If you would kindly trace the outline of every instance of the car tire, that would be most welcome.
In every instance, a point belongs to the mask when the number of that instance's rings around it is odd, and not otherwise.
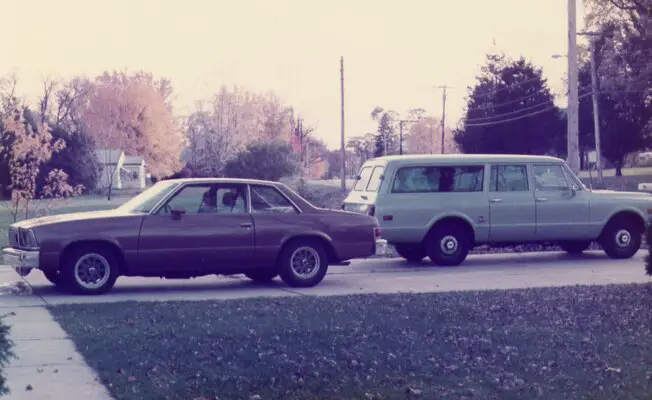
[[[88,245],[90,246],[80,246],[71,250],[65,257],[61,272],[62,283],[66,286],[67,289],[76,294],[80,294],[97,295],[106,293],[112,289],[119,275],[120,262],[115,252],[105,246]]]
[[[442,266],[457,266],[463,263],[467,256],[471,248],[472,239],[467,229],[458,223],[447,223],[436,227],[431,231],[427,238],[426,252],[428,256],[435,265]]]
[[[590,248],[591,242],[589,241],[563,241],[559,243],[559,247],[564,251],[570,254],[574,255],[578,255]]]
[[[57,271],[42,270],[43,273],[46,279],[51,283],[57,286],[59,286],[62,282],[62,278],[61,274]]]
[[[626,220],[619,219],[609,222],[602,233],[601,242],[602,247],[607,256],[614,259],[627,259],[633,257],[640,249],[642,241],[642,232],[632,223]]]
[[[281,251],[278,259],[277,266],[281,279],[287,284],[292,287],[313,287],[320,283],[324,278],[328,269],[328,256],[324,247],[318,240],[295,240],[285,245]]]
[[[410,262],[420,262],[427,256],[425,248],[421,245],[417,244],[396,244],[395,247],[396,252],[403,258]]]
[[[278,276],[278,272],[273,269],[258,269],[260,270],[249,271],[244,274],[245,276],[253,281],[258,282],[270,282]]]

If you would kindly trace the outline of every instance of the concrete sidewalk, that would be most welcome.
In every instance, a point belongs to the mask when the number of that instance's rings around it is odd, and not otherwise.
[[[28,292],[24,294],[8,293],[11,285],[0,288],[0,315],[4,316],[3,321],[11,327],[10,337],[13,342],[13,350],[15,357],[4,371],[11,392],[1,399],[14,400],[23,399],[46,400],[74,399],[95,400],[112,399],[108,391],[99,381],[93,370],[86,363],[64,331],[54,320],[46,308],[44,300]],[[0,266],[0,285],[20,281],[20,278],[13,270]]]

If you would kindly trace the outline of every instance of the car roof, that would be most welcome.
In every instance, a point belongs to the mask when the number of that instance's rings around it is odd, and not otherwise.
[[[166,180],[166,182],[179,183],[217,183],[215,184],[224,183],[254,184],[269,185],[276,186],[281,185],[281,183],[272,181],[258,180],[254,179],[234,178],[208,178],[186,178],[172,179]]]
[[[477,163],[493,163],[497,162],[506,163],[522,163],[541,162],[564,163],[562,159],[550,156],[530,155],[498,154],[419,154],[417,155],[395,155],[378,157],[369,160],[369,164],[379,164],[400,163],[411,164],[421,162],[435,163],[440,162],[448,164],[456,164],[468,162]]]

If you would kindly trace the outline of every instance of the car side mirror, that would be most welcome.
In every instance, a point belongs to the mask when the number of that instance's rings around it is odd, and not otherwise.
[[[185,209],[177,208],[171,210],[171,214],[174,220],[175,219],[180,219],[182,215],[183,215],[187,212]]]

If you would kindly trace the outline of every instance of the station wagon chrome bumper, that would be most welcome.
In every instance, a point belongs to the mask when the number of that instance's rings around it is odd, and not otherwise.
[[[39,269],[39,262],[40,254],[38,250],[33,251],[27,250],[23,250],[15,249],[10,247],[2,248],[2,259],[4,264],[14,268],[33,269]]]

